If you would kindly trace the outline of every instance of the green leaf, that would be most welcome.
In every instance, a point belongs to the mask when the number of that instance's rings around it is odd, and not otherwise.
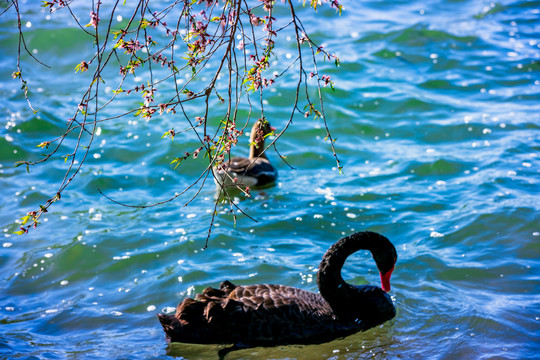
[[[185,159],[183,158],[177,158],[179,157],[176,158],[170,163],[171,165],[175,163],[176,163],[176,166],[173,168],[176,169],[180,163]]]
[[[114,45],[113,49],[116,49],[117,48],[124,43],[124,40],[123,39],[119,39],[117,43]]]
[[[26,169],[29,174],[29,163],[26,161],[19,161],[15,163],[14,166],[17,167],[22,165],[26,165]]]

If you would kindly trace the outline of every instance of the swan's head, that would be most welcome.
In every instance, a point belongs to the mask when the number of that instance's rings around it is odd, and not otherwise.
[[[371,250],[378,269],[380,273],[381,281],[381,285],[382,289],[386,292],[390,291],[390,278],[397,260],[397,254],[396,250],[394,246],[385,236],[378,234],[373,233],[378,237],[377,241],[373,242],[373,247]]]
[[[263,143],[265,137],[273,133],[277,129],[270,125],[269,121],[263,118],[258,120],[253,126],[251,133],[251,143],[257,146]]]

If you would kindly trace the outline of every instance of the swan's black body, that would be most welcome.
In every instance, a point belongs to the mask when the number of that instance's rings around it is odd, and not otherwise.
[[[384,236],[371,232],[361,232],[341,239],[326,252],[319,267],[318,280],[320,294],[282,285],[259,285],[237,286],[227,281],[222,282],[220,289],[207,288],[193,299],[185,299],[178,307],[175,316],[159,314],[159,318],[168,339],[173,342],[232,344],[242,344],[246,346],[319,343],[367,329],[391,319],[395,316],[395,309],[391,299],[381,288],[374,286],[354,286],[347,283],[341,278],[341,269],[347,257],[354,252],[363,249],[371,251],[381,274],[389,278],[397,258],[395,248]]]

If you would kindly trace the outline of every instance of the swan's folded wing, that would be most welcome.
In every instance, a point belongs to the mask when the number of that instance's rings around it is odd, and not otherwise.
[[[239,322],[237,328],[245,329],[244,342],[254,344],[274,344],[279,343],[284,344],[321,342],[336,337],[336,333],[351,333],[353,329],[349,327],[345,328],[335,318],[329,306],[320,295],[292,287],[277,285],[252,285],[254,286],[237,287],[228,297],[236,303],[242,304],[242,314],[237,313],[235,318],[229,320],[234,323]]]
[[[237,157],[233,157],[229,162],[226,167],[227,172],[232,175],[233,174],[240,179],[245,177],[258,179],[257,180],[256,186],[262,186],[274,182],[277,177],[277,171],[266,159],[258,158],[260,159],[251,160],[247,158]]]
[[[226,167],[227,171],[237,173],[235,174],[241,175],[245,173],[248,169],[251,163],[251,160],[247,158],[243,157],[234,157],[230,159],[230,161],[226,164],[225,169]]]

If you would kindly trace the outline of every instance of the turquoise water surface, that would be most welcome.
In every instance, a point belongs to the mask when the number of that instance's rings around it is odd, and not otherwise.
[[[41,166],[14,167],[15,161],[40,159],[42,151],[36,145],[62,134],[90,77],[74,73],[74,66],[93,55],[92,45],[65,10],[50,14],[35,1],[21,1],[22,22],[29,50],[52,69],[44,68],[26,55],[21,59],[29,84],[31,101],[38,114],[29,109],[17,81],[11,78],[17,59],[17,17],[12,8],[0,16],[0,224],[3,236],[0,260],[0,358],[13,359],[217,359],[218,345],[167,344],[156,314],[174,308],[182,299],[226,279],[238,284],[277,283],[317,291],[316,270],[323,253],[338,238],[363,229],[381,232],[395,243],[399,258],[392,278],[392,294],[398,316],[378,328],[320,345],[246,349],[228,354],[229,359],[540,359],[540,1],[416,0],[410,1],[345,1],[342,17],[326,6],[316,12],[298,5],[297,11],[310,35],[341,59],[341,68],[321,60],[319,70],[333,79],[335,90],[323,88],[326,116],[344,172],[339,175],[321,120],[297,116],[277,144],[292,169],[271,148],[268,156],[280,171],[277,186],[253,192],[249,199],[238,193],[239,206],[257,222],[239,213],[235,225],[226,205],[219,205],[208,248],[203,250],[215,202],[215,185],[208,181],[194,200],[183,206],[197,191],[161,206],[143,209],[119,206],[100,195],[98,189],[128,204],[147,204],[169,198],[198,178],[207,160],[202,157],[174,170],[170,160],[199,144],[194,135],[161,140],[164,130],[184,128],[171,117],[156,117],[147,123],[130,116],[103,123],[81,172],[44,217],[40,226],[22,237],[12,234],[20,228],[16,221],[55,194],[67,168],[61,156]],[[293,72],[265,93],[265,115],[279,131],[288,123],[296,84]],[[373,259],[360,252],[348,259],[342,275],[354,284],[379,283]],[[135,100],[118,101],[104,110],[104,116],[114,116],[133,108]],[[295,48],[294,40],[284,40],[275,55],[285,60]],[[74,12],[87,19],[91,1],[73,4]],[[209,123],[216,127],[224,109],[216,105],[209,116]],[[248,143],[246,136],[232,152],[246,156]],[[276,14],[288,14],[282,2],[276,1]],[[247,105],[239,113],[247,117]]]

